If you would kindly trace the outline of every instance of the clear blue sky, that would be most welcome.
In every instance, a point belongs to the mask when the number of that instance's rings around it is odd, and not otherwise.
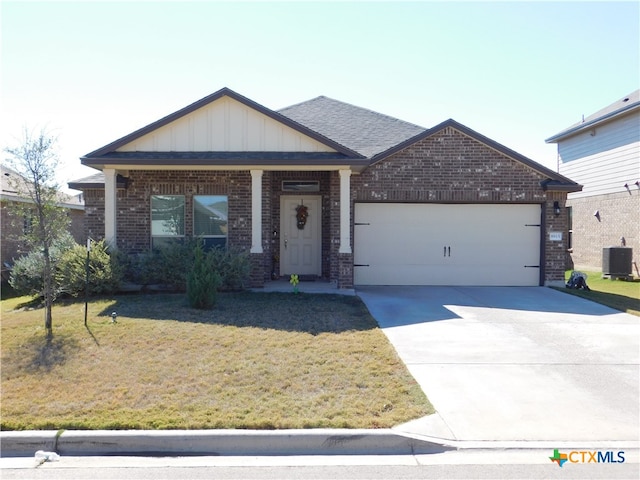
[[[557,149],[543,140],[640,87],[640,8],[638,2],[218,2],[33,2],[4,0],[1,4],[1,105],[0,144],[16,145],[23,128],[46,128],[59,137],[61,161],[60,180],[61,184],[94,172],[80,164],[79,157],[226,86],[269,108],[276,109],[323,95],[429,127],[451,118],[555,170]]]

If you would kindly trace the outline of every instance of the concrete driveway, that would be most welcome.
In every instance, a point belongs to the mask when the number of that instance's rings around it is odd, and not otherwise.
[[[356,290],[436,409],[437,414],[397,427],[405,432],[458,441],[535,441],[600,442],[611,445],[621,442],[637,449],[640,433],[640,367],[640,318],[545,287],[361,287]]]

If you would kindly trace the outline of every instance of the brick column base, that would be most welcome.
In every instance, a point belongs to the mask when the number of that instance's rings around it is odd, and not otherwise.
[[[251,269],[250,276],[250,288],[259,288],[264,287],[265,278],[264,263],[264,253],[251,253],[250,256]]]
[[[338,253],[338,288],[353,288],[353,253]]]

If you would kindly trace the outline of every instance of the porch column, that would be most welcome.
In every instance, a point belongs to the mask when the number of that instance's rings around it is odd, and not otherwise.
[[[116,181],[116,170],[111,168],[105,168],[103,171],[105,182],[105,241],[113,247],[117,247],[116,228],[116,204],[117,200]]]
[[[339,170],[340,178],[340,242],[339,253],[352,253],[350,242],[350,182],[351,170]]]
[[[262,242],[262,182],[263,170],[251,170],[252,184],[252,241],[250,253],[263,253]]]

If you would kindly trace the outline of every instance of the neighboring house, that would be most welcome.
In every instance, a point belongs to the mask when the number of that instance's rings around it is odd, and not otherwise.
[[[567,204],[569,209],[572,235],[571,252],[575,268],[600,271],[602,264],[603,248],[624,245],[633,248],[633,261],[637,262],[633,272],[638,275],[637,265],[640,252],[640,89],[628,95],[547,139],[546,143],[556,143],[558,148],[559,172],[585,185],[582,191],[569,193]]]
[[[576,183],[450,119],[430,129],[322,96],[275,112],[226,88],[82,157],[81,162],[103,172],[68,185],[85,193],[87,236],[105,238],[124,252],[139,252],[186,237],[201,236],[211,245],[230,245],[251,251],[252,286],[259,287],[274,277],[295,274],[330,280],[340,288],[377,284],[470,285],[538,285],[563,282],[567,244],[566,194],[582,188]]]
[[[16,218],[11,206],[17,203],[31,202],[31,200],[20,195],[18,190],[25,184],[26,180],[16,172],[3,165],[0,169],[0,206],[1,210],[0,221],[0,256],[4,280],[6,277],[7,269],[12,265],[14,260],[26,253],[22,247],[20,239],[31,221],[27,218]],[[73,196],[60,193],[60,205],[68,209],[71,222],[69,228],[72,235],[77,242],[84,242],[84,206],[81,194]]]

